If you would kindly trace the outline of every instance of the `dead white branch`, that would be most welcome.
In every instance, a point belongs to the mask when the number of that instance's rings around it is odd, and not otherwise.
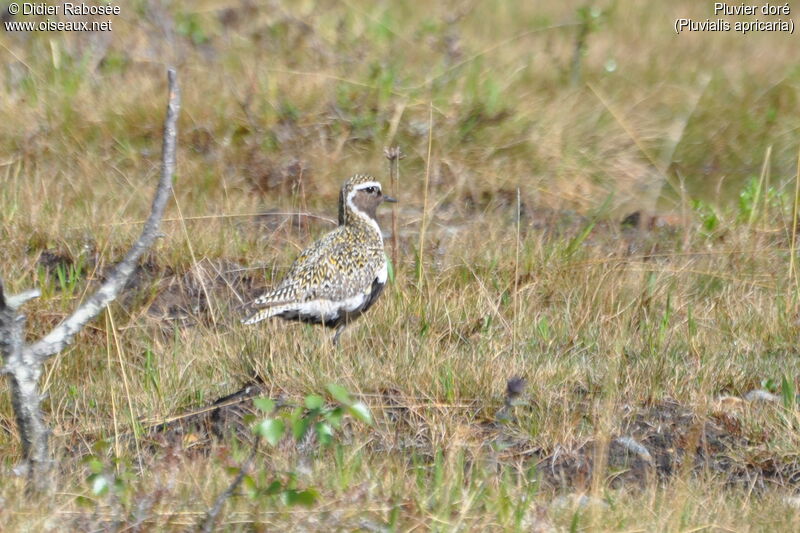
[[[12,402],[23,448],[23,461],[16,471],[21,474],[27,474],[36,486],[42,486],[43,474],[48,468],[49,462],[48,439],[49,431],[44,422],[40,408],[41,398],[38,391],[38,381],[45,361],[65,348],[79,331],[120,294],[137,265],[140,258],[159,236],[159,227],[166,204],[171,195],[172,183],[174,173],[178,115],[180,102],[179,89],[174,69],[168,69],[169,97],[163,138],[161,176],[149,216],[140,236],[123,259],[116,266],[103,284],[82,304],[74,312],[40,340],[30,345],[24,344],[24,332],[25,316],[17,311],[27,301],[40,295],[39,290],[27,290],[18,295],[6,295],[0,278],[0,349],[4,364],[1,372],[9,375]]]
[[[0,302],[0,305],[5,305],[10,308],[15,310],[21,307],[23,304],[32,299],[38,298],[41,294],[40,290],[36,289],[30,289],[18,295],[6,296],[5,299],[5,303]],[[3,288],[2,287],[2,283],[0,280],[0,297],[2,297]]]
[[[158,236],[159,225],[167,202],[170,196],[175,164],[176,125],[179,106],[179,91],[175,78],[175,71],[170,69],[168,73],[170,92],[163,142],[161,176],[157,192],[153,202],[151,212],[138,239],[125,257],[114,269],[102,286],[87,300],[43,338],[25,349],[31,356],[43,359],[58,353],[68,345],[73,337],[78,332],[103,309],[114,300],[125,285],[136,267],[139,259],[152,244]]]

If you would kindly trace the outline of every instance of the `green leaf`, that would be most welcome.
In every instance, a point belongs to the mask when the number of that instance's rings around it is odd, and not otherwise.
[[[786,375],[782,376],[781,391],[784,406],[788,409],[794,408],[796,398],[795,394],[795,390],[794,383],[787,379]]]
[[[328,446],[333,440],[333,430],[331,426],[326,422],[317,422],[315,425],[315,431],[317,435],[319,441],[322,446]]]
[[[292,412],[289,419],[293,436],[297,441],[303,438],[307,429],[309,423],[308,421],[308,417],[304,416],[305,411],[303,407],[297,406]]]
[[[110,485],[106,476],[101,474],[94,474],[90,476],[91,490],[92,494],[96,496],[100,496],[104,495],[108,492]]]
[[[395,277],[393,265],[392,261],[390,260],[388,256],[386,256],[387,270],[387,275],[389,282],[393,284],[395,281]]]
[[[337,407],[324,414],[326,419],[334,428],[339,428],[345,412],[342,407]]]
[[[246,475],[242,478],[242,482],[244,489],[249,497],[251,498],[255,497],[258,493],[258,488],[256,483],[254,479],[250,475]]]
[[[373,424],[371,413],[367,405],[362,402],[356,402],[350,406],[348,410],[352,416],[369,425]]]
[[[581,233],[571,239],[563,253],[564,257],[568,259],[576,252],[586,239],[594,228],[597,222],[593,220],[585,226]]]
[[[316,502],[319,493],[313,489],[307,489],[302,491],[292,490],[288,490],[283,493],[285,503],[291,506],[302,505],[308,507],[313,506]]]
[[[306,417],[301,417],[292,421],[292,431],[294,439],[298,441],[302,440],[306,433],[311,423],[310,419]]]
[[[99,440],[92,446],[92,450],[96,453],[101,454],[109,450],[111,445],[109,440]]]
[[[93,474],[99,474],[103,472],[104,468],[103,464],[97,457],[91,456],[87,461],[87,465]]]
[[[340,403],[348,406],[352,404],[352,400],[348,392],[345,388],[340,386],[336,384],[331,383],[326,386],[328,391],[334,399]]]
[[[124,492],[126,488],[126,484],[124,480],[119,478],[115,478],[113,486],[115,491],[120,494]]]
[[[254,398],[253,402],[256,408],[257,408],[266,414],[269,414],[274,411],[275,407],[275,402],[271,399],[267,397]]]
[[[305,404],[306,408],[310,410],[314,410],[321,409],[324,405],[324,398],[318,395],[309,395],[305,397]]]
[[[265,419],[256,426],[255,431],[256,434],[264,438],[270,445],[275,446],[282,439],[285,429],[284,422],[279,419]]]
[[[79,496],[76,498],[76,502],[79,506],[86,507],[91,507],[95,506],[95,502],[93,499],[83,496]]]
[[[264,495],[275,495],[280,493],[283,489],[283,484],[279,481],[275,479],[263,492]]]

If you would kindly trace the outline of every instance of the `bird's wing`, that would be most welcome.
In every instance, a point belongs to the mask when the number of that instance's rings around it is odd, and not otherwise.
[[[321,271],[311,289],[306,295],[306,299],[325,299],[340,301],[369,291],[380,267],[383,263],[384,257],[383,247],[379,245],[369,246],[362,245],[354,246],[345,242],[340,242],[331,248],[330,252],[316,265]]]
[[[253,305],[259,307],[266,307],[284,304],[289,302],[301,300],[309,284],[319,273],[315,272],[320,257],[325,255],[337,240],[339,231],[335,230],[301,252],[292,264],[283,279],[275,288],[264,293],[253,301]]]
[[[380,265],[384,252],[382,247],[374,247],[352,246],[344,232],[335,230],[301,253],[289,269],[285,277],[278,286],[255,299],[253,303],[254,307],[273,307],[319,299],[341,300],[369,289],[379,266],[370,269],[370,265]]]

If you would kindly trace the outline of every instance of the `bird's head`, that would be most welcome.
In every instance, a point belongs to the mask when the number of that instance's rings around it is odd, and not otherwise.
[[[356,174],[348,179],[343,185],[340,193],[339,212],[339,223],[343,224],[347,222],[347,211],[354,211],[367,216],[375,221],[377,207],[384,202],[394,203],[398,200],[383,194],[381,185],[376,179],[369,175],[363,174]]]

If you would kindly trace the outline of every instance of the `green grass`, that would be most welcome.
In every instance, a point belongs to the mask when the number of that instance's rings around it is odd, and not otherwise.
[[[800,374],[797,344],[798,274],[791,262],[800,78],[792,35],[673,34],[675,17],[711,18],[714,9],[699,2],[488,2],[457,3],[279,2],[273,7],[227,7],[216,1],[177,2],[158,14],[145,1],[125,4],[108,42],[93,47],[88,34],[0,34],[0,43],[7,51],[0,128],[0,271],[11,293],[38,286],[44,297],[26,306],[29,338],[41,335],[72,310],[135,239],[149,208],[158,172],[168,62],[177,66],[183,94],[174,200],[164,217],[163,237],[147,256],[142,279],[49,364],[41,381],[58,466],[52,494],[28,498],[10,471],[22,454],[4,381],[0,404],[0,530],[95,529],[115,520],[153,530],[179,530],[199,522],[251,451],[236,434],[208,442],[189,432],[174,443],[153,445],[141,428],[180,416],[237,390],[257,374],[272,396],[295,404],[337,382],[370,407],[375,425],[347,422],[328,449],[285,441],[256,455],[254,478],[265,483],[276,477],[319,493],[312,507],[288,505],[275,496],[251,497],[245,489],[228,501],[219,520],[225,530],[573,530],[797,530],[800,512],[785,500],[796,488],[789,479],[743,482],[736,473],[795,467],[800,443],[795,392]],[[268,286],[279,278],[302,247],[331,227],[326,221],[254,214],[306,212],[334,219],[338,187],[353,172],[371,172],[389,184],[383,147],[398,144],[408,156],[400,162],[399,257],[394,280],[374,308],[345,333],[339,351],[328,345],[329,331],[276,321],[249,328],[239,325],[240,301],[213,272],[240,269],[254,286]],[[611,440],[625,432],[625,418],[672,400],[737,440],[722,470],[683,468],[636,483],[613,463]],[[557,459],[573,455],[611,465],[599,477],[572,476],[566,486],[555,486],[547,473]],[[657,214],[671,226],[638,232],[620,228],[619,220],[636,209]],[[500,423],[507,378],[524,375],[528,383],[523,399]],[[783,397],[775,404],[720,402],[762,387]],[[101,496],[92,491],[93,469],[118,477],[120,486]],[[169,311],[170,303],[188,308],[187,320],[164,320],[150,305]],[[576,81],[573,59],[581,24],[589,25]],[[594,504],[576,505],[574,494],[588,494]],[[175,42],[164,41],[164,24],[174,30]],[[518,235],[517,188],[523,205]],[[40,261],[44,250],[63,261]],[[136,428],[138,446],[124,437]]]

